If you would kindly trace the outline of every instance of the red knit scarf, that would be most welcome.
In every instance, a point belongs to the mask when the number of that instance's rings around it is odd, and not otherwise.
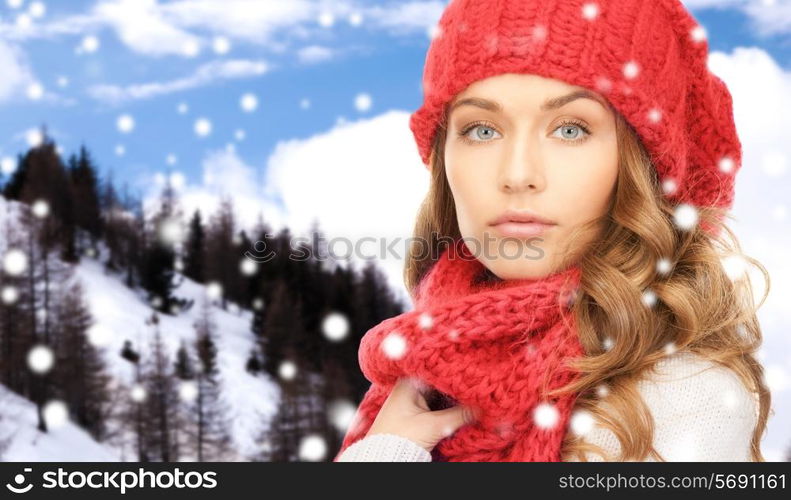
[[[335,459],[350,445],[365,436],[396,381],[402,377],[413,377],[434,391],[426,397],[432,411],[458,403],[483,410],[477,420],[461,427],[438,443],[432,452],[433,461],[505,462],[510,461],[560,461],[561,445],[577,394],[546,398],[540,393],[566,385],[578,375],[564,364],[583,353],[577,334],[573,316],[569,311],[580,277],[579,267],[574,266],[538,279],[484,281],[480,279],[487,270],[460,239],[444,251],[417,287],[414,309],[384,321],[369,330],[360,341],[359,358],[362,372],[372,384],[365,395]]]

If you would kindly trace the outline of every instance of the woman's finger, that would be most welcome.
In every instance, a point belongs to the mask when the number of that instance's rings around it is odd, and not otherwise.
[[[437,427],[439,433],[445,437],[453,433],[460,427],[466,424],[472,423],[476,420],[476,416],[474,410],[468,406],[458,405],[453,407],[441,410],[431,412],[431,417]]]

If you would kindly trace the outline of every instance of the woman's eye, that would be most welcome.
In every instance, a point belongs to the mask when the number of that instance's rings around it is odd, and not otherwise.
[[[470,143],[486,142],[494,136],[492,135],[497,133],[492,127],[485,125],[480,124],[476,125],[473,125],[467,128],[459,134],[464,141]],[[470,133],[476,138],[470,140]]]
[[[555,130],[560,132],[560,138],[572,142],[581,142],[585,140],[589,134],[589,130],[581,124],[573,123],[563,123]]]

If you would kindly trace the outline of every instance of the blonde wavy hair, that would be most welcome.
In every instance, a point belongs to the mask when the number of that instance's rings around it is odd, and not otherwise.
[[[606,461],[644,461],[649,455],[659,461],[666,461],[653,446],[654,423],[649,410],[638,394],[637,383],[647,370],[668,354],[666,347],[691,351],[734,370],[759,403],[758,421],[751,440],[751,460],[765,462],[760,449],[772,399],[765,383],[763,369],[755,356],[763,338],[755,312],[767,297],[770,287],[768,271],[754,258],[744,255],[733,232],[723,220],[732,217],[724,209],[698,207],[699,222],[693,230],[681,230],[673,222],[674,206],[665,198],[657,174],[635,130],[615,109],[619,156],[617,185],[607,214],[587,224],[602,233],[578,258],[583,277],[572,310],[585,356],[569,364],[582,374],[573,382],[544,395],[552,396],[568,392],[578,392],[575,408],[589,411],[599,425],[612,431],[621,443],[620,457],[609,456],[603,449],[568,431],[560,450],[564,461],[573,457],[587,462],[586,452],[598,453]],[[446,176],[443,156],[448,123],[443,118],[435,137],[430,158],[431,180],[429,191],[418,213],[404,271],[405,286],[414,300],[415,287],[436,259],[443,244],[461,237],[453,198]],[[763,298],[756,307],[748,274],[734,280],[728,276],[722,258],[734,254],[762,272],[766,285]],[[649,288],[657,297],[654,307],[645,307],[642,293]],[[657,270],[658,260],[667,258],[673,269],[664,275]],[[603,407],[598,392],[604,383],[609,410]],[[703,230],[704,223],[715,229],[714,236]],[[605,350],[605,331],[612,344]],[[585,232],[587,228],[579,228],[572,240]]]

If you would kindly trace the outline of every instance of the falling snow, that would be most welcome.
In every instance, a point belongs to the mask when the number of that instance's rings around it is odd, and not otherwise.
[[[674,211],[674,223],[679,229],[686,230],[690,230],[695,227],[698,221],[698,212],[696,208],[689,204],[679,204]]]
[[[365,112],[371,109],[372,103],[372,99],[370,95],[365,93],[359,94],[355,97],[354,107],[360,112]]]
[[[348,335],[350,326],[349,321],[344,314],[337,312],[333,312],[328,314],[327,314],[322,323],[322,330],[326,338],[332,341],[339,341],[345,339]]]
[[[38,218],[44,218],[48,215],[50,211],[49,204],[44,200],[36,200],[32,206],[32,214]]]
[[[301,460],[306,461],[321,461],[326,457],[327,451],[327,445],[325,440],[322,436],[315,434],[311,434],[303,437],[300,442],[298,454]]]
[[[240,106],[242,110],[249,113],[255,111],[258,106],[258,99],[256,95],[252,93],[245,93],[240,99]]]
[[[533,413],[533,420],[536,425],[543,429],[549,429],[554,428],[558,423],[559,417],[559,413],[554,405],[545,402],[537,405]]]
[[[591,412],[583,409],[573,411],[570,421],[571,430],[578,436],[583,436],[589,433],[594,428],[595,420]]]
[[[592,3],[587,3],[583,5],[582,10],[582,15],[585,19],[590,20],[595,20],[599,13],[599,8],[597,4],[590,2]]]
[[[133,130],[135,126],[135,122],[132,116],[128,114],[122,114],[117,119],[116,126],[121,133],[129,133]]]
[[[402,335],[395,332],[390,332],[382,342],[381,346],[386,356],[392,359],[399,359],[405,355],[407,345],[406,341]]]
[[[640,69],[638,65],[635,61],[629,61],[624,65],[623,70],[624,77],[628,79],[632,79],[636,78],[639,73]]]
[[[12,276],[20,276],[27,270],[28,262],[27,256],[20,250],[16,249],[12,249],[7,251],[4,257],[3,265],[6,273]]]
[[[295,363],[287,360],[280,363],[278,371],[278,375],[285,380],[293,380],[296,375],[297,371],[297,367]]]
[[[47,426],[52,429],[57,429],[63,427],[68,421],[68,410],[65,404],[61,401],[57,400],[53,400],[46,404],[43,409],[43,416]]]
[[[41,374],[49,372],[54,364],[54,355],[52,351],[49,347],[42,345],[37,345],[30,349],[27,358],[27,362],[30,369],[36,373]]]
[[[200,118],[195,121],[194,126],[194,133],[200,137],[205,137],[211,134],[212,129],[212,125],[209,119],[205,118]]]

